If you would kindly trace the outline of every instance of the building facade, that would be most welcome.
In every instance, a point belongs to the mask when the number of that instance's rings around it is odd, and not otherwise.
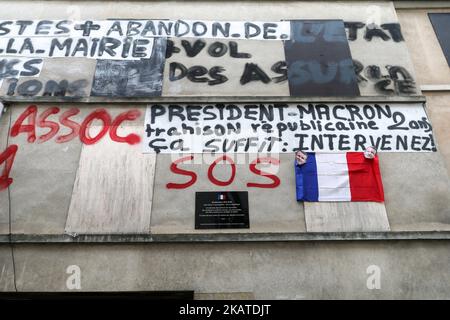
[[[450,5],[443,1],[272,1],[256,2],[56,1],[1,1],[0,44],[2,69],[0,91],[3,108],[0,120],[0,163],[2,170],[0,189],[0,291],[72,291],[194,291],[194,298],[271,299],[341,299],[450,298],[450,144],[449,140],[450,64]],[[383,201],[299,201],[294,164],[294,150],[316,153],[362,152],[369,145],[375,146],[383,190]],[[236,195],[245,220],[202,220],[203,208]]]

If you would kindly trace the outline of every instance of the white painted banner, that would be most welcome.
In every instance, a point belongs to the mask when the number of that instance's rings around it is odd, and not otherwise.
[[[96,59],[127,60],[138,60],[142,58],[150,58],[152,53],[154,38],[140,39],[117,37],[119,38],[109,37],[96,38],[88,37],[80,37],[76,38],[68,37],[26,37],[10,38],[0,37],[0,49],[3,56],[11,55],[29,57],[81,57]]]
[[[372,104],[280,104],[255,104],[161,105],[157,104],[148,106],[146,111],[144,149],[145,153],[278,153],[294,152],[299,149],[309,152],[339,152],[362,151],[368,146],[373,146],[380,152],[436,152],[431,126],[422,103]]]
[[[96,21],[88,20],[80,21],[58,20],[7,20],[0,22],[0,56],[53,57],[81,57],[97,59],[128,60],[137,60],[151,57],[155,37],[179,37],[202,38],[235,39],[275,40],[285,40],[290,38],[290,21],[276,22],[232,21],[168,20],[106,20]]]
[[[122,37],[146,38],[151,37],[182,37],[205,38],[232,39],[277,40],[286,40],[290,38],[290,21],[265,22],[259,21],[220,21],[186,20],[179,20],[86,20],[80,21],[58,20],[0,20],[0,37],[16,38],[21,37],[90,37],[94,38],[111,37],[117,38]]]

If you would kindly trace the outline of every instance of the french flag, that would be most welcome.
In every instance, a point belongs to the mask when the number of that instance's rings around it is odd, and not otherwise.
[[[221,201],[226,200],[226,195],[224,194],[220,194],[219,192],[218,196],[218,200],[223,200]]]
[[[350,152],[346,153],[308,153],[307,163],[299,165],[295,161],[296,187],[297,201],[306,201],[310,202],[325,201],[367,201],[384,202],[384,194],[379,165],[378,155],[373,159],[366,159],[363,152]]]

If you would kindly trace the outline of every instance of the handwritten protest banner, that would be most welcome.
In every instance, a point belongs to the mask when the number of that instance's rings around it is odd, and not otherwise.
[[[155,104],[147,107],[145,125],[144,152],[154,153],[284,153],[299,150],[315,152],[335,152],[362,151],[368,146],[374,146],[379,152],[431,152],[436,151],[431,125],[421,103],[393,104],[279,104],[229,104],[183,105],[173,104],[165,105]]]
[[[37,57],[83,57],[97,59],[132,60],[138,60],[142,58],[150,58],[152,54],[152,48],[155,37],[179,37],[202,38],[234,39],[283,40],[290,38],[290,22],[211,21],[183,20],[108,20],[94,21],[90,20],[80,21],[58,20],[8,20],[0,22],[0,55],[7,55]]]
[[[15,38],[0,38],[0,52],[3,55],[10,55],[30,57],[76,57],[98,59],[129,60],[137,60],[143,58],[151,58],[154,38],[144,39],[134,39],[131,37],[120,38],[108,37],[95,38],[87,37],[37,37]]]
[[[194,37],[228,39],[281,40],[290,39],[290,21],[271,22],[253,21],[215,21],[193,20],[112,20],[88,20],[81,21],[59,20],[0,20],[0,37],[33,37],[37,36],[44,37],[133,37]]]

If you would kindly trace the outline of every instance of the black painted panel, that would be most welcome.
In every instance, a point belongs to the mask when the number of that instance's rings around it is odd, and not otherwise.
[[[151,59],[131,60],[98,60],[97,62],[91,94],[93,96],[130,97],[146,97],[161,96],[162,90],[164,62],[165,64],[166,42],[166,38],[155,38]]]
[[[342,20],[291,20],[291,39],[283,42],[288,70],[289,87],[291,96],[359,96],[360,94],[352,59],[343,22]]]

